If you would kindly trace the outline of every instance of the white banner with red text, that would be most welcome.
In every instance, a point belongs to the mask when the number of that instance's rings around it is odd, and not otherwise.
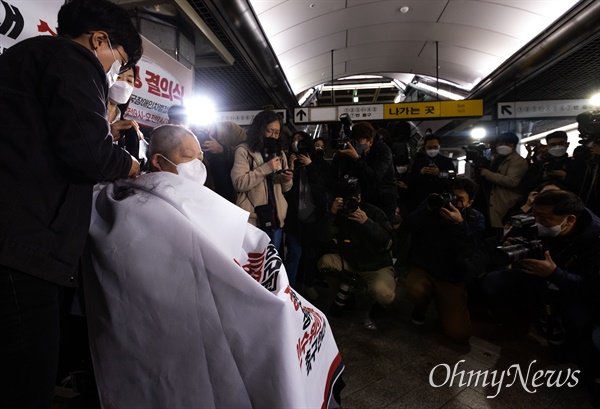
[[[135,180],[123,180],[96,190],[90,235],[93,272],[85,272],[84,279],[91,348],[103,408],[153,407],[252,408],[326,408],[331,406],[332,386],[344,368],[326,316],[290,288],[282,260],[264,232],[247,223],[248,213],[199,184],[167,172],[144,174]]]

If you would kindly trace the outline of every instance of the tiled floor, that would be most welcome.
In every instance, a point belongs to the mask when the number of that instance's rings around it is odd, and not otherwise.
[[[401,302],[382,319],[378,321],[378,329],[374,331],[364,328],[363,321],[370,302],[365,295],[358,295],[356,307],[347,310],[341,318],[330,317],[330,323],[346,366],[343,376],[346,386],[342,393],[342,404],[344,409],[407,408],[431,409],[484,408],[504,409],[511,408],[543,409],[582,409],[593,408],[586,388],[581,384],[574,387],[539,387],[535,393],[527,393],[518,381],[510,387],[504,386],[494,399],[485,397],[496,394],[497,387],[476,385],[473,380],[470,385],[457,385],[458,377],[452,386],[431,387],[429,379],[432,369],[438,364],[446,364],[453,368],[460,360],[464,360],[458,368],[467,371],[505,369],[517,363],[524,373],[533,360],[532,372],[540,370],[561,370],[564,378],[570,368],[566,364],[558,365],[553,362],[544,339],[529,335],[513,339],[497,336],[502,333],[490,318],[473,318],[474,333],[469,346],[456,345],[446,339],[437,325],[434,308],[430,308],[426,325],[418,327],[409,322],[411,307],[408,302]],[[313,303],[326,312],[335,291],[320,288],[321,297]],[[436,385],[443,384],[447,373],[441,366],[434,372],[433,379]]]

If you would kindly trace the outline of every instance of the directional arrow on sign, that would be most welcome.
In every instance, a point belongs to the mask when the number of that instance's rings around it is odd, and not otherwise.
[[[501,107],[501,111],[502,115],[505,115],[512,116],[513,114],[511,110],[512,109],[512,105],[508,104],[510,105],[502,105]]]
[[[299,119],[299,121],[303,121],[304,119],[303,117],[307,115],[305,111],[303,110],[301,110],[296,113],[296,117],[300,118]]]

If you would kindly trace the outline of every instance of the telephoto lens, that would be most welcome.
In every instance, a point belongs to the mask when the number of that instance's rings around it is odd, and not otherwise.
[[[335,298],[330,307],[329,314],[336,317],[340,317],[345,309],[349,299],[351,299],[356,289],[360,284],[360,278],[353,273],[345,272],[342,275],[340,284]]]

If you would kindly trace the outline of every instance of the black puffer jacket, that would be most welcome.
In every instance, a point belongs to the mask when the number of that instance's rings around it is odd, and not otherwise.
[[[61,37],[41,36],[26,40],[10,48],[0,56],[0,151],[2,155],[0,162],[0,264],[63,285],[75,285],[77,266],[89,226],[93,185],[99,181],[127,177],[131,164],[131,156],[113,143],[106,115],[107,84],[105,72],[96,56],[82,45]]]

